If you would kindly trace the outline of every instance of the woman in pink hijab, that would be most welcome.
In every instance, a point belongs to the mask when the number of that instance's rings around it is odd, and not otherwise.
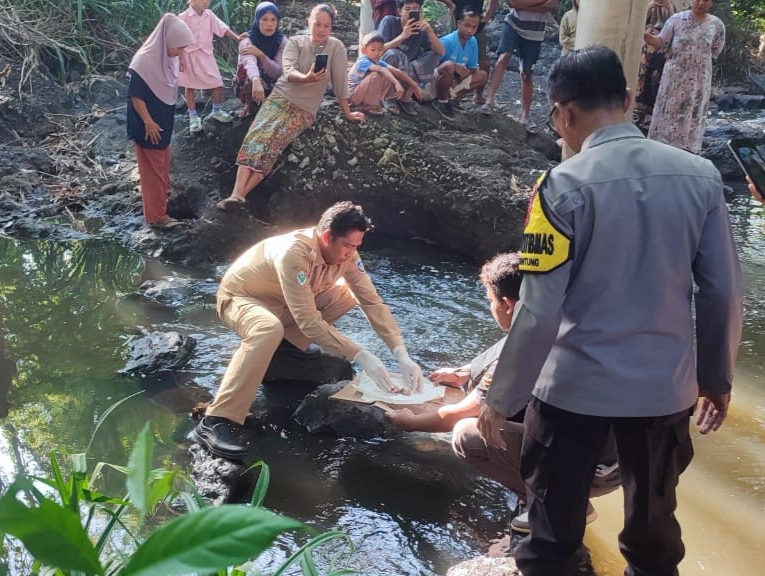
[[[183,52],[185,47],[193,42],[192,32],[182,20],[173,14],[165,14],[156,27],[132,59],[129,68],[127,115],[127,137],[134,140],[140,180],[145,221],[153,228],[168,230],[180,223],[166,214],[170,174],[170,142],[173,128],[179,69],[183,64]]]

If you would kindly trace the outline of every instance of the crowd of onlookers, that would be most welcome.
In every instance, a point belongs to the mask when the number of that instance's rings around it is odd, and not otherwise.
[[[417,116],[419,107],[414,102],[429,103],[447,122],[455,120],[455,107],[472,94],[473,104],[491,109],[513,54],[518,58],[521,86],[519,119],[531,131],[538,129],[530,117],[534,72],[549,21],[558,4],[557,0],[513,0],[504,18],[495,64],[491,66],[484,27],[497,13],[499,0],[462,0],[439,0],[448,6],[451,32],[439,36],[424,16],[422,0],[373,0],[374,30],[361,38],[358,60],[349,67],[346,47],[332,33],[336,9],[321,3],[311,9],[306,33],[287,38],[279,29],[280,9],[268,1],[258,3],[251,30],[237,35],[208,8],[210,0],[189,0],[189,8],[178,15],[166,14],[131,62],[128,95],[128,135],[135,143],[147,224],[166,230],[179,224],[165,213],[169,180],[170,149],[177,85],[185,89],[191,134],[203,129],[194,103],[197,90],[212,90],[212,120],[231,123],[233,116],[221,108],[223,82],[213,52],[213,37],[227,37],[239,41],[239,60],[233,87],[244,106],[238,114],[243,118],[255,115],[237,157],[237,174],[232,193],[217,204],[225,211],[243,205],[248,194],[266,178],[284,149],[313,122],[330,83],[344,115],[351,122],[387,113]],[[713,0],[694,0],[690,10],[675,13],[671,0],[651,0],[647,12],[645,38],[636,93],[635,122],[648,136],[698,154],[711,88],[712,59],[723,49],[725,30],[721,21],[708,12]],[[563,54],[574,50],[580,0],[574,0],[572,8],[563,15],[558,29]]]

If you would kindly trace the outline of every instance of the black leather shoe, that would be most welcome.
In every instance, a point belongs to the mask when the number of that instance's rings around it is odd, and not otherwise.
[[[223,417],[211,416],[205,416],[198,424],[194,431],[194,438],[214,455],[227,459],[240,460],[245,456],[250,446],[250,442],[243,437],[248,432],[243,426]]]

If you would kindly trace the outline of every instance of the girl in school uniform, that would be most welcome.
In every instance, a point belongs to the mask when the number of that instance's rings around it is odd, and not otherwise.
[[[213,51],[213,36],[225,37],[238,41],[247,34],[237,35],[208,8],[211,0],[189,0],[189,8],[178,15],[191,29],[194,39],[186,48],[186,65],[179,78],[179,85],[184,87],[189,116],[189,129],[193,134],[202,130],[201,118],[197,114],[195,104],[195,90],[212,89],[213,110],[210,117],[220,122],[227,123],[232,121],[233,117],[221,108],[223,89],[223,81]]]

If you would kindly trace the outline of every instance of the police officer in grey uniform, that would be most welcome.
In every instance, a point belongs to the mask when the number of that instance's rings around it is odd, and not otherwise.
[[[502,444],[500,432],[507,416],[522,410],[532,392],[525,416],[521,470],[526,482],[531,533],[517,548],[516,563],[524,576],[560,576],[568,574],[583,537],[589,486],[610,425],[614,428],[623,483],[625,523],[619,541],[628,576],[674,575],[685,552],[675,514],[677,480],[694,455],[689,432],[690,417],[700,397],[697,421],[702,434],[718,429],[727,415],[736,354],[742,329],[742,290],[739,264],[729,224],[720,175],[710,162],[684,151],[646,139],[636,127],[623,121],[631,100],[620,61],[614,51],[598,45],[565,55],[551,67],[548,82],[551,123],[577,154],[542,177],[531,200],[524,236],[521,297],[478,423],[483,438],[492,445]]]

